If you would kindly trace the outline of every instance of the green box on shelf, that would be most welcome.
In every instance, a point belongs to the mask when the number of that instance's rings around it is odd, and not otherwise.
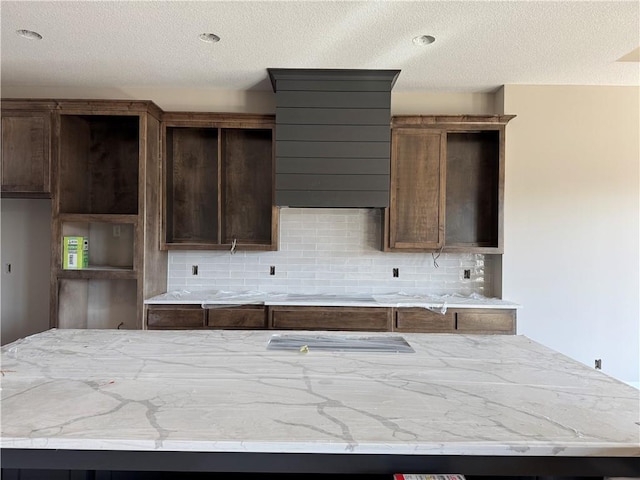
[[[63,239],[63,269],[83,269],[88,267],[88,238],[80,236],[65,236]]]

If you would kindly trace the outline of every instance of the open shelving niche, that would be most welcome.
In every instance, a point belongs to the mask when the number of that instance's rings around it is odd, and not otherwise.
[[[76,103],[72,106],[62,104],[58,113],[57,201],[54,206],[52,235],[55,247],[52,257],[52,290],[51,325],[60,328],[143,328],[144,298],[166,290],[166,252],[158,251],[159,239],[160,184],[159,149],[160,113],[151,102],[130,102],[106,101],[98,102]],[[81,236],[89,239],[89,264],[87,268],[76,270],[62,269],[63,236]]]

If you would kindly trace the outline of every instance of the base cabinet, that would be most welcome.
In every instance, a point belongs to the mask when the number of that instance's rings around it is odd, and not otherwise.
[[[223,305],[204,308],[199,305],[148,305],[146,318],[148,329],[261,329],[286,330],[365,331],[420,333],[500,334],[516,334],[516,309],[475,309],[467,308],[449,309],[444,313],[421,308],[314,306],[266,306],[257,305],[227,306]]]
[[[206,311],[202,307],[193,305],[177,306],[156,306],[147,308],[147,327],[150,329],[193,329],[204,328],[206,324]]]
[[[269,308],[269,327],[275,329],[308,330],[387,331],[391,330],[392,309],[381,307],[323,307],[287,306],[274,306]]]
[[[207,326],[211,328],[228,329],[263,329],[267,327],[267,312],[265,307],[259,306],[245,305],[247,306],[223,307],[211,307],[207,308]]]
[[[267,318],[266,307],[259,305],[235,306],[212,306],[204,309],[201,305],[149,305],[147,309],[146,322],[148,329],[164,329],[168,330],[189,329],[263,329],[267,328]]]
[[[451,333],[455,332],[455,313],[448,311],[444,314],[435,312],[422,308],[403,308],[401,309],[396,309],[394,317],[394,330],[400,332],[442,333]]]
[[[459,310],[455,312],[456,318],[456,331],[460,333],[471,334],[516,334],[516,314],[515,310],[470,309],[468,310]]]
[[[516,309],[448,309],[445,313],[441,313],[422,308],[399,308],[395,310],[394,323],[394,330],[402,332],[479,334],[516,334]]]

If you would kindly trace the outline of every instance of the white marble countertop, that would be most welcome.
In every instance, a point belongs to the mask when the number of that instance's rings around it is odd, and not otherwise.
[[[230,452],[339,453],[434,455],[575,456],[640,456],[639,395],[636,389],[521,336],[403,334],[415,353],[399,353],[362,351],[268,350],[266,345],[273,334],[287,335],[293,332],[208,330],[194,331],[52,330],[2,346],[1,448],[50,449]],[[322,331],[322,335],[360,337],[352,333]],[[397,336],[389,333],[365,333],[365,337]]]
[[[198,304],[204,307],[219,305],[243,305],[250,304],[296,306],[396,307],[417,307],[444,310],[448,308],[474,308],[515,309],[520,308],[519,304],[495,298],[491,298],[478,295],[454,295],[422,296],[397,293],[370,295],[300,294],[271,293],[252,291],[203,290],[175,290],[164,293],[145,300],[148,305],[185,304]]]

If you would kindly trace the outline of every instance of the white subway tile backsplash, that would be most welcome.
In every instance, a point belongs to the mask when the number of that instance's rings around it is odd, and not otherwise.
[[[290,293],[381,294],[401,291],[408,294],[441,294],[450,293],[473,294],[491,294],[491,275],[485,275],[485,270],[491,271],[492,256],[473,254],[446,254],[381,252],[381,229],[382,221],[380,209],[308,209],[282,208],[280,212],[279,251],[271,252],[187,251],[169,251],[168,289],[208,288],[226,290],[251,290]],[[199,274],[195,276],[191,274],[191,265],[199,265]],[[471,279],[464,279],[463,269],[471,269]],[[399,278],[392,277],[392,268],[399,268]],[[272,265],[276,267],[276,275],[269,275],[269,269]]]

